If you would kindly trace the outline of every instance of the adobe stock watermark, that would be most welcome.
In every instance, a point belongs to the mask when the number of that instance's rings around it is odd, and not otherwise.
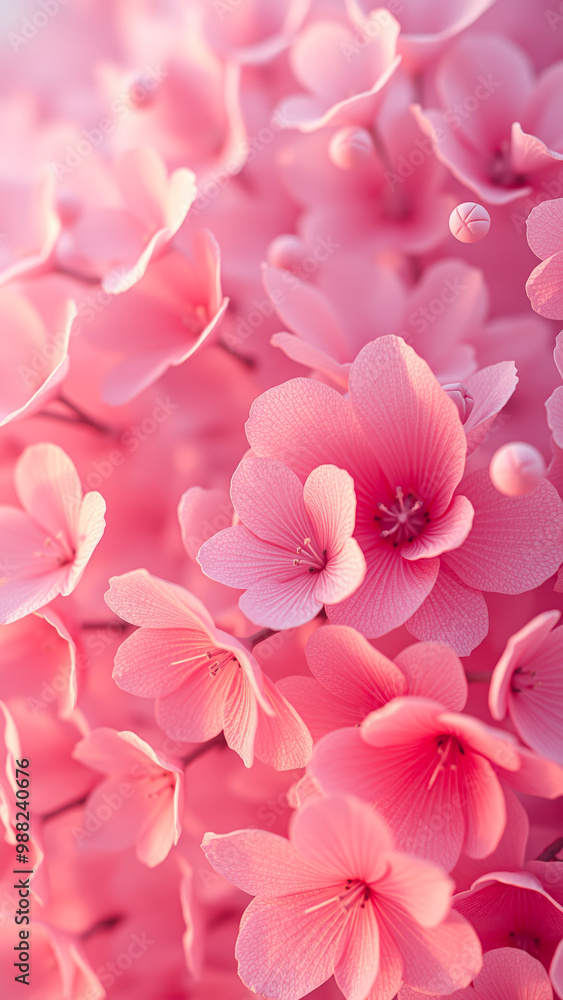
[[[440,292],[425,305],[420,305],[409,314],[408,321],[413,330],[409,331],[401,331],[399,335],[409,344],[412,339],[413,333],[423,334],[434,321],[444,314],[448,306],[454,304],[467,289],[467,284],[461,281],[458,277],[444,279]]]
[[[474,90],[461,101],[455,102],[442,112],[442,121],[456,131],[475,113],[483,102],[489,99],[491,95],[502,86],[502,82],[495,79],[493,73],[489,73],[487,77],[479,74]],[[428,158],[434,155],[434,143],[429,137],[423,136],[417,138],[414,143],[414,147],[408,155],[401,154],[393,165],[393,169],[384,171],[385,178],[392,191],[411,177],[415,170],[423,165]],[[441,145],[447,137],[447,131],[440,127],[435,130],[435,143]]]
[[[37,8],[30,16],[22,18],[20,26],[19,33],[13,32],[8,32],[8,41],[14,52],[18,52],[22,46],[26,46],[35,39],[42,29],[59,13],[60,9],[68,4],[71,0],[38,0]]]
[[[347,63],[349,62],[365,48],[381,35],[382,31],[392,24],[393,19],[391,16],[391,5],[388,9],[381,9],[373,10],[366,19],[361,28],[356,31],[352,41],[341,41],[339,48]],[[402,4],[396,4],[401,9],[396,11],[398,14],[402,8]]]
[[[210,203],[215,200],[228,185],[234,176],[238,175],[246,165],[250,163],[267,147],[271,144],[277,134],[291,125],[294,116],[282,109],[278,109],[272,116],[268,125],[263,127],[254,135],[246,138],[239,145],[234,156],[218,170],[212,170],[198,185],[198,194],[190,209],[190,218],[194,218],[207,208]]]
[[[252,304],[254,308],[247,314],[246,318],[240,317],[237,321],[235,330],[226,333],[223,338],[226,345],[233,350],[239,347],[252,336],[255,331],[260,328],[266,319],[274,314],[277,308],[287,301],[292,291],[298,290],[300,282],[308,280],[318,269],[320,265],[328,260],[341,246],[329,235],[325,237],[316,237],[315,244],[310,253],[289,269],[282,272],[282,282],[287,288],[272,290],[269,298],[253,300]]]
[[[89,129],[82,129],[82,137],[74,144],[68,143],[64,150],[65,155],[64,160],[56,160],[49,162],[57,180],[72,173],[93,151],[104,143],[106,136],[114,132],[121,121],[125,120],[133,111],[137,109],[168,74],[159,64],[144,69],[122,95],[112,100],[109,107],[114,116],[101,118],[96,127]]]

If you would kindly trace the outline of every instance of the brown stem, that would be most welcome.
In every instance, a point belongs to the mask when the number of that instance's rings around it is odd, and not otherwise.
[[[557,858],[556,855],[563,850],[563,837],[559,837],[545,848],[537,857],[535,860],[545,862],[561,862],[561,859]]]
[[[254,648],[258,644],[264,641],[277,633],[279,631],[269,628],[263,628],[250,636],[246,637],[246,641]]]
[[[485,671],[477,672],[469,671],[465,673],[468,683],[489,683],[492,676],[492,672]]]

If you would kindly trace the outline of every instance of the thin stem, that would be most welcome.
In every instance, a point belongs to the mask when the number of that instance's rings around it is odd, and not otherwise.
[[[100,432],[106,434],[113,432],[111,428],[98,422],[87,414],[76,404],[61,394],[59,397],[59,401],[76,414],[80,422],[90,426]]]
[[[491,679],[492,675],[492,671],[485,671],[477,672],[470,671],[466,672],[467,683],[489,683]]]
[[[535,860],[545,862],[560,861],[562,860],[555,856],[563,850],[563,837],[559,837],[545,848],[537,857]]]
[[[277,633],[279,631],[269,628],[263,628],[250,636],[246,637],[246,641],[254,648],[258,644],[264,641]]]
[[[187,766],[216,746],[223,747],[227,746],[225,738],[222,732],[217,736],[203,744],[190,754],[188,757],[184,758],[184,764]]]

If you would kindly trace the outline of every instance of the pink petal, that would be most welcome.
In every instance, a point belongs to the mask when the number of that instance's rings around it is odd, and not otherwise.
[[[483,968],[474,981],[476,1000],[552,1000],[552,991],[549,978],[543,966],[535,957],[523,950],[508,947],[495,949],[486,952],[483,957]]]
[[[254,624],[279,630],[298,626],[312,620],[322,608],[322,602],[316,598],[316,574],[300,573],[289,579],[268,580],[263,578],[243,594],[239,601],[239,606],[244,613]]]
[[[302,892],[305,887],[321,887],[326,885],[326,873],[302,858],[291,842],[284,837],[260,829],[247,829],[223,835],[206,833],[202,842],[202,850],[213,867],[229,881],[248,894],[273,899]]]
[[[315,597],[323,603],[333,605],[346,599],[354,593],[364,580],[366,573],[366,563],[364,555],[356,539],[348,538],[340,549],[328,562],[325,568],[316,575]]]
[[[439,571],[439,559],[431,559],[412,562],[403,559],[399,551],[386,544],[377,544],[368,555],[368,567],[364,581],[352,596],[336,605],[328,606],[326,610],[331,622],[353,626],[367,636],[376,637],[385,634],[393,628],[402,624],[414,613],[431,591]]]
[[[395,664],[376,649],[357,631],[346,626],[327,625],[315,631],[309,639],[305,650],[308,664],[312,672],[325,689],[351,707],[363,718],[371,711],[397,696],[406,693],[406,687],[402,672]]]
[[[549,319],[563,319],[563,252],[558,252],[545,260],[533,270],[526,284],[526,292],[534,310],[541,315]]]
[[[258,723],[258,710],[254,694],[243,673],[242,668],[238,667],[231,672],[231,686],[225,697],[223,712],[224,722],[223,726],[225,739],[229,747],[239,754],[246,767],[251,767],[254,761],[254,742],[256,730]]]
[[[106,504],[102,496],[96,492],[90,492],[85,495],[80,506],[76,536],[76,551],[74,559],[67,569],[67,576],[61,591],[62,596],[67,596],[74,590],[81,578],[88,562],[94,550],[103,536],[106,524],[105,520]]]
[[[483,757],[476,754],[466,754],[467,759],[464,763],[464,774],[466,789],[464,808],[466,820],[466,836],[463,849],[471,858],[482,858],[488,856],[497,848],[506,826],[507,812],[503,790],[491,764]]]
[[[563,795],[563,767],[558,764],[520,746],[518,752],[520,763],[518,770],[511,770],[503,772],[503,778],[518,791],[550,799],[556,798]]]
[[[239,974],[243,982],[253,991],[272,997],[284,996],[284,1000],[298,1000],[328,979],[333,973],[338,944],[345,918],[345,912],[337,902],[311,910],[328,901],[335,892],[333,887],[271,899],[255,899],[245,911],[236,947]]]
[[[500,362],[479,370],[465,379],[464,384],[475,400],[475,404],[471,413],[464,426],[464,430],[467,437],[467,444],[468,454],[475,450],[483,440],[487,431],[500,411],[512,396],[518,382],[514,362]]]
[[[477,589],[507,594],[518,594],[537,587],[556,571],[563,560],[563,505],[556,491],[549,482],[543,480],[531,494],[517,498],[502,497],[491,484],[487,470],[479,470],[465,478],[460,488],[476,508],[473,528],[467,540],[459,549],[446,553],[442,558],[464,583]]]
[[[463,853],[452,873],[458,891],[469,888],[476,879],[489,872],[497,870],[516,871],[523,867],[530,826],[527,813],[510,788],[502,783],[506,809],[506,825],[502,836],[495,850],[485,857],[476,859]]]
[[[321,550],[326,549],[328,560],[337,555],[353,533],[356,519],[356,500],[353,478],[345,471],[330,465],[323,465],[313,470],[309,475],[303,488],[303,500],[315,532],[315,536]]]
[[[318,865],[325,870],[328,880],[334,880],[335,885],[341,878],[344,882],[350,877],[373,883],[378,882],[386,870],[386,855],[394,848],[391,833],[381,818],[364,803],[349,797],[339,796],[309,800],[292,818],[290,828],[290,838],[299,854],[313,864]]]
[[[159,724],[170,738],[187,742],[203,742],[216,736],[224,727],[224,709],[232,681],[233,669],[224,667],[213,677],[207,669],[196,671],[186,678],[181,687],[170,694],[156,700],[156,717]]]
[[[16,491],[21,504],[31,517],[49,533],[55,535],[62,530],[72,541],[76,540],[80,510],[83,495],[79,477],[76,468],[63,449],[53,444],[30,445],[22,454],[17,462],[14,475]]]
[[[401,919],[399,913],[393,921],[387,920],[390,933],[398,937],[404,965],[403,976],[405,983],[418,990],[439,990],[441,994],[451,994],[454,990],[466,987],[480,970],[482,963],[482,951],[478,937],[469,922],[455,912],[451,912],[437,928],[421,928],[415,924]]]
[[[193,672],[203,669],[208,670],[207,652],[215,650],[206,632],[189,629],[154,629],[143,627],[127,638],[120,646],[116,653],[113,677],[120,688],[142,697],[164,697],[179,688],[186,677]]]
[[[340,465],[345,454],[348,469],[365,468],[367,459],[373,465],[373,454],[358,424],[348,400],[334,389],[314,380],[302,378],[290,380],[263,393],[252,405],[246,431],[250,446],[257,455],[264,455],[287,462],[296,473],[304,479],[314,468],[324,464]]]
[[[330,694],[313,677],[291,676],[283,678],[277,682],[278,689],[295,709],[306,725],[314,741],[318,741],[325,734],[333,730],[358,725],[374,706],[370,704],[364,709],[353,705]]]
[[[407,683],[407,691],[396,694],[407,693],[411,696],[417,696],[440,702],[451,711],[459,712],[463,710],[467,699],[468,687],[464,668],[458,656],[450,647],[436,642],[420,642],[403,649],[395,658],[395,664],[404,673]]]
[[[312,534],[303,496],[303,486],[297,476],[287,465],[272,459],[251,457],[242,460],[232,476],[231,495],[236,512],[246,527],[260,539],[292,552],[304,544],[304,540]]]
[[[275,711],[274,716],[268,716],[263,712],[259,713],[254,746],[256,757],[260,760],[279,770],[286,770],[305,766],[309,761],[312,750],[312,739],[306,725],[289,702],[284,696],[283,691],[268,678],[264,676],[265,692]]]
[[[196,597],[183,588],[152,575],[144,568],[110,578],[110,588],[105,595],[106,602],[113,611],[125,620],[135,625],[159,628],[181,628],[202,631],[207,627],[213,629],[213,622],[206,608]]]
[[[330,382],[342,389],[348,389],[348,376],[350,363],[339,363],[326,353],[304,341],[292,334],[281,332],[273,335],[270,342],[272,346],[280,348],[289,358],[315,371],[319,371],[328,376]]]
[[[425,498],[432,498],[432,517],[438,516],[446,510],[463,471],[466,452],[466,440],[455,406],[443,391],[426,363],[402,339],[387,335],[365,346],[350,369],[350,396],[354,410],[368,438],[375,441],[378,459],[390,483],[411,489]]]
[[[519,666],[521,662],[526,663],[533,659],[534,655],[560,619],[562,612],[554,610],[538,615],[517,632],[509,638],[505,649],[493,672],[491,679],[489,691],[489,709],[493,718],[500,721],[504,718],[508,710],[509,690],[514,670]]]
[[[478,591],[465,586],[441,561],[439,573],[435,585],[426,599],[406,623],[408,630],[420,640],[439,640],[452,646],[460,656],[469,655],[474,648],[480,644],[487,634],[489,621],[487,606],[482,594]]]
[[[349,360],[346,338],[337,314],[330,301],[319,289],[305,281],[301,281],[289,271],[268,267],[263,270],[263,283],[275,306],[278,314],[286,326],[314,348],[323,350],[340,362]],[[318,338],[321,331],[322,339]]]
[[[554,442],[559,448],[563,447],[563,386],[557,386],[545,403],[547,414],[547,419],[548,425],[552,433]]]
[[[563,198],[541,202],[532,209],[526,221],[528,243],[534,254],[543,260],[563,250]]]
[[[559,628],[545,636],[538,650],[526,653],[525,659],[521,658],[520,663],[524,671],[532,669],[534,677],[512,673],[508,701],[510,716],[521,738],[537,753],[563,764],[563,679],[561,667],[563,652],[563,630]],[[551,612],[551,628],[559,616],[559,612]]]
[[[441,869],[420,859],[394,852],[388,857],[388,870],[384,877],[378,882],[377,891],[383,911],[388,900],[397,906],[417,923],[425,927],[433,927],[440,923],[449,912],[454,883],[453,879],[444,875]]]
[[[474,516],[473,506],[467,498],[457,495],[453,500],[449,508],[442,516],[432,519],[422,534],[411,543],[403,546],[401,554],[405,559],[412,561],[422,558],[431,558],[461,546],[470,533]]]
[[[336,982],[347,1000],[365,1000],[378,974],[379,968],[379,937],[378,918],[374,907],[369,904],[362,909],[357,906],[352,908],[339,942],[339,953],[336,959],[334,973]]]

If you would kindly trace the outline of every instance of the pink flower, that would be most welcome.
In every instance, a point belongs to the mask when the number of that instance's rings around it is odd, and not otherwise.
[[[83,842],[99,848],[112,851],[135,846],[138,859],[152,868],[161,863],[178,840],[181,832],[180,817],[183,805],[183,769],[165,755],[157,752],[147,743],[132,732],[118,732],[105,726],[94,730],[75,745],[72,755],[86,765],[109,776],[96,786],[86,802],[82,831],[77,833]]]
[[[533,208],[527,219],[527,237],[530,248],[542,262],[532,272],[526,284],[526,291],[534,310],[541,315],[550,319],[563,319],[563,199],[545,201]]]
[[[452,711],[462,711],[467,698],[467,683],[463,666],[454,651],[439,643],[416,643],[403,650],[392,661],[371,645],[360,633],[349,627],[327,625],[315,631],[308,641],[305,651],[308,665],[314,677],[290,676],[278,682],[279,688],[295,707],[308,726],[315,741],[334,729],[359,725],[365,717],[396,697],[406,694],[438,699]]]
[[[314,618],[324,605],[343,601],[359,587],[365,574],[365,561],[359,546],[353,537],[356,504],[353,481],[348,473],[331,465],[322,465],[311,472],[303,486],[295,473],[281,462],[262,458],[248,458],[241,462],[232,478],[231,495],[235,511],[243,523],[223,530],[204,543],[198,555],[198,561],[207,575],[229,586],[247,589],[240,601],[240,608],[254,624],[280,629],[298,626]]]
[[[470,921],[479,935],[484,951],[508,947],[528,952],[548,970],[563,934],[563,906],[550,892],[550,882],[559,879],[557,862],[546,863],[529,862],[525,870],[513,872],[493,872],[478,879],[468,891],[459,894],[455,900],[455,909]]]
[[[357,11],[356,24],[343,19],[318,19],[308,24],[296,39],[290,51],[291,66],[295,75],[307,93],[286,98],[281,106],[282,115],[294,126],[306,132],[329,126],[366,123],[373,119],[381,90],[392,76],[400,62],[400,57],[395,54],[400,25],[388,11],[380,9],[371,23],[366,26],[367,18]],[[363,30],[370,44],[356,45],[355,36]]]
[[[0,348],[0,371],[2,375],[2,388],[0,408],[0,425],[37,412],[56,396],[69,368],[68,350],[72,324],[76,316],[76,308],[68,296],[67,290],[57,283],[59,279],[49,277],[16,283],[0,288],[0,321],[3,332]]]
[[[494,719],[502,720],[508,713],[521,739],[537,752],[563,764],[563,628],[555,628],[562,612],[554,610],[542,613],[509,638],[506,648],[494,670],[489,688],[489,708]]]
[[[471,987],[455,993],[455,1000],[497,1000],[500,996],[512,1000],[553,1000],[553,991],[547,974],[539,961],[526,952],[510,947],[493,949],[483,955],[483,968],[475,978]],[[398,1000],[423,1000],[423,995],[428,1000],[434,1000],[426,994],[421,994],[403,986],[398,995]]]
[[[93,552],[104,532],[105,501],[98,492],[90,492],[84,495],[76,468],[63,450],[54,444],[44,443],[30,446],[19,458],[14,473],[16,491],[24,510],[12,507],[0,507],[0,549],[2,553],[0,588],[0,622],[8,624],[46,605],[58,594],[69,595],[76,587]]]
[[[170,738],[186,742],[205,742],[223,731],[228,745],[240,755],[247,767],[252,766],[254,755],[280,770],[303,766],[310,757],[311,739],[302,721],[273,683],[262,672],[256,660],[244,643],[217,628],[207,610],[199,600],[181,587],[156,578],[141,569],[110,579],[110,589],[105,596],[107,604],[124,619],[141,627],[121,644],[115,659],[114,679],[120,688],[142,697],[156,697],[156,719]]]
[[[466,924],[453,920],[448,908],[453,884],[439,868],[397,852],[384,821],[366,806],[352,798],[330,798],[311,801],[292,817],[289,841],[265,831],[245,830],[221,836],[206,834],[202,846],[213,867],[240,888],[257,897],[243,914],[236,950],[242,981],[252,989],[276,1000],[298,1000],[333,975],[347,1000],[392,1000],[402,982],[426,991],[430,986],[445,993],[466,985],[481,967],[481,954],[476,940]],[[464,967],[451,957],[464,951]]]
[[[415,109],[416,120],[432,141],[436,157],[448,167],[454,176],[486,202],[503,205],[530,194],[536,184],[563,160],[563,146],[556,113],[560,98],[562,64],[550,66],[536,82],[528,54],[510,40],[499,36],[475,33],[466,35],[455,41],[440,62],[435,77],[435,88],[442,108]]]
[[[522,791],[551,798],[563,794],[563,769],[514,744],[509,734],[491,728],[471,717],[451,712],[435,701],[412,696],[397,698],[367,716],[360,727],[340,729],[326,736],[316,745],[309,769],[324,791],[331,794],[346,791],[372,803],[391,826],[399,848],[410,851],[452,870],[462,851],[475,858],[485,857],[497,847],[506,825],[506,807],[500,777]]]
[[[362,349],[350,369],[350,399],[315,380],[296,379],[268,391],[253,404],[247,427],[248,441],[256,454],[284,460],[303,480],[315,466],[328,462],[347,469],[354,479],[357,502],[355,535],[366,557],[366,578],[353,595],[326,610],[332,622],[354,626],[368,636],[376,637],[405,622],[418,639],[447,641],[461,655],[469,653],[487,634],[487,610],[480,589],[515,594],[535,587],[558,569],[563,557],[563,506],[554,488],[546,481],[525,498],[502,498],[492,487],[486,470],[475,471],[462,482],[467,445],[458,411],[423,361],[400,338],[385,335]]]

